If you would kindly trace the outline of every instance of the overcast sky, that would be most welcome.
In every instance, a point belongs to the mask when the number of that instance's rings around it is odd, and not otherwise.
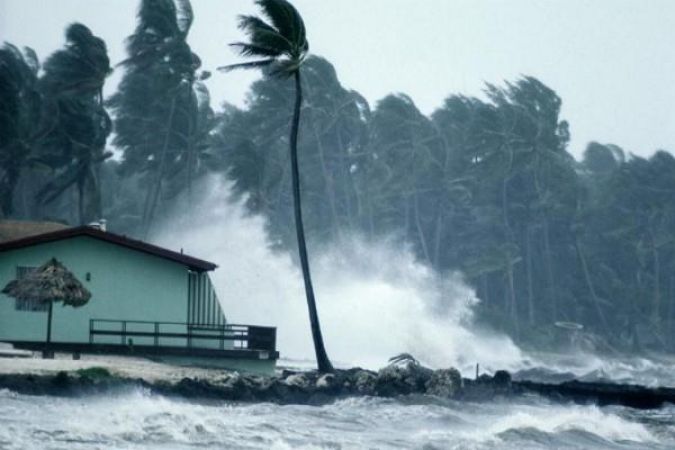
[[[535,76],[558,92],[563,100],[563,115],[571,124],[572,139],[570,151],[578,157],[588,141],[612,142],[635,154],[649,155],[656,149],[675,150],[675,0],[294,0],[306,23],[311,51],[332,61],[344,86],[361,92],[372,104],[390,92],[408,93],[424,113],[431,113],[452,92],[480,96],[484,82],[499,83],[525,74]],[[42,59],[64,44],[63,29],[70,22],[81,21],[106,41],[113,63],[124,58],[123,39],[133,31],[138,0],[0,0],[0,40],[33,47]],[[256,12],[252,0],[193,0],[195,19],[189,41],[207,70],[239,60],[225,44],[242,38],[236,27],[236,14]],[[255,73],[215,73],[208,83],[216,106],[225,101],[242,106],[249,83],[256,77]],[[109,94],[121,75],[116,71],[107,84]]]

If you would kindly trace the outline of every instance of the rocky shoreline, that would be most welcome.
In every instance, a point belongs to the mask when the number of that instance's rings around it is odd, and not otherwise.
[[[471,401],[490,401],[495,399],[535,394],[558,401],[605,405],[614,404],[643,409],[658,408],[667,403],[675,403],[675,389],[601,383],[584,383],[576,381],[554,384],[538,383],[526,381],[512,381],[509,372],[497,371],[493,376],[482,375],[476,379],[464,379],[456,369],[432,370],[411,362],[403,364],[392,364],[376,372],[357,368],[329,373],[283,371],[278,375],[270,377],[223,371],[222,376],[209,379],[186,377],[176,381],[133,378],[112,374],[103,367],[51,374],[0,374],[0,388],[27,395],[81,396],[130,389],[142,388],[159,395],[197,400],[209,400],[321,405],[341,398],[358,396],[393,397],[412,395],[429,395],[449,399]]]

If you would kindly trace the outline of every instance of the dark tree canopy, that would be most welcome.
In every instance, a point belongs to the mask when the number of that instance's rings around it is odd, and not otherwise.
[[[151,239],[152,226],[195,201],[192,187],[208,173],[227,177],[251,213],[264,215],[273,245],[289,251],[306,238],[309,248],[357,233],[369,237],[387,236],[412,248],[419,260],[441,273],[460,271],[481,299],[476,316],[525,344],[553,347],[565,341],[565,333],[555,323],[572,322],[582,325],[586,334],[601,350],[670,350],[675,342],[675,164],[672,151],[660,150],[649,157],[638,157],[612,143],[589,142],[579,161],[567,149],[574,129],[561,115],[563,101],[553,88],[532,76],[486,85],[482,97],[450,94],[431,115],[423,114],[406,93],[393,93],[370,105],[360,94],[343,85],[335,68],[324,58],[307,55],[309,47],[302,17],[286,0],[259,0],[260,16],[241,16],[238,22],[245,37],[231,46],[245,59],[222,69],[262,69],[262,77],[251,85],[244,108],[226,104],[217,112],[212,111],[199,57],[189,48],[188,37],[194,18],[189,0],[140,0],[135,32],[127,39],[127,56],[115,69],[124,72],[121,83],[105,104],[100,93],[111,69],[104,42],[83,24],[68,25],[65,45],[40,64],[34,51],[6,43],[0,48],[0,207],[3,217],[80,223],[104,216],[114,231]],[[302,193],[302,240],[298,236],[296,205]],[[114,123],[113,159],[106,145]]]

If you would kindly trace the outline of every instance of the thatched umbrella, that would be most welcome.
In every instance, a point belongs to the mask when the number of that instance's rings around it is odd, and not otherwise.
[[[61,263],[54,258],[26,276],[9,282],[1,292],[17,299],[38,302],[48,302],[47,345],[51,342],[52,307],[54,302],[63,302],[63,304],[78,307],[85,305],[92,295],[71,272]]]

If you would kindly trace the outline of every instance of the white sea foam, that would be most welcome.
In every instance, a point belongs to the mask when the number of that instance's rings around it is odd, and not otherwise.
[[[594,434],[608,441],[656,442],[656,440],[643,424],[628,421],[615,414],[605,412],[594,406],[556,405],[548,405],[544,407],[518,407],[513,413],[501,416],[486,428],[488,435],[499,435],[507,431],[522,429],[532,429],[547,433],[558,433],[568,431],[582,431],[590,434]]]
[[[479,363],[484,367],[515,369],[521,366],[522,353],[507,337],[472,326],[472,308],[478,300],[458,274],[438,274],[414,258],[410,249],[387,239],[369,241],[354,235],[338,243],[327,243],[320,248],[310,248],[311,264],[323,332],[328,353],[338,365],[358,365],[374,368],[384,365],[389,357],[402,352],[409,352],[431,367],[454,366],[467,368]],[[212,179],[205,185],[199,202],[180,212],[158,234],[156,242],[216,262],[219,266],[213,277],[224,311],[231,322],[278,326],[278,347],[284,357],[305,360],[314,358],[301,275],[288,253],[270,251],[263,217],[247,215],[241,201],[232,201],[228,184]]]
[[[672,448],[673,437],[666,432],[661,438],[641,423],[639,413],[626,414],[624,409],[607,410],[591,406],[503,403],[490,404],[436,403],[405,404],[392,399],[351,398],[320,407],[296,405],[250,404],[199,404],[152,395],[142,389],[118,394],[74,398],[38,397],[18,395],[0,395],[0,448],[13,450],[115,448],[135,449],[240,448],[314,449],[333,448],[439,448],[509,449],[542,448],[542,439],[555,448],[641,448],[659,449]],[[661,432],[673,425],[671,421],[660,428]]]
[[[556,377],[555,374],[569,374],[570,378],[574,378],[584,381],[609,381],[618,383],[639,384],[653,387],[662,386],[675,386],[675,374],[672,369],[674,361],[672,355],[652,355],[649,359],[644,357],[627,355],[617,355],[612,357],[602,356],[587,351],[570,349],[569,353],[563,354],[538,353],[528,359],[526,366],[535,372],[528,371],[515,375],[519,378],[531,379],[532,377],[546,381],[548,377],[552,376],[552,381],[560,381],[561,377]]]

